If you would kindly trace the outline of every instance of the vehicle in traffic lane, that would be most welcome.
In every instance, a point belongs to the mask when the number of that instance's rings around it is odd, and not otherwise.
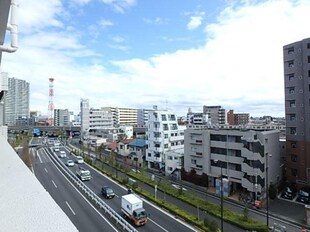
[[[101,193],[103,196],[104,197],[107,199],[112,199],[115,195],[115,194],[112,188],[107,186],[103,186],[101,190]]]
[[[66,152],[64,151],[60,151],[59,156],[61,158],[66,158]]]
[[[73,160],[67,160],[66,165],[69,167],[73,167],[74,165],[74,164]]]
[[[83,181],[92,179],[91,178],[91,175],[89,170],[83,169],[85,168],[80,167],[76,172],[77,176]]]
[[[77,156],[76,159],[76,163],[80,164],[84,163],[83,157],[79,156]]]
[[[147,215],[144,208],[143,207],[143,201],[134,194],[126,194],[128,195],[123,195],[121,199],[121,209],[125,216],[126,217],[130,219],[136,226],[141,226],[147,223]]]

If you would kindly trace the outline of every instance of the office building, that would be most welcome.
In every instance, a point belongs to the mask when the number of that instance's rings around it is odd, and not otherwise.
[[[54,109],[54,126],[69,126],[70,124],[70,119],[69,110],[67,109]]]
[[[208,120],[209,116],[207,113],[196,113],[192,112],[191,108],[189,108],[188,111],[186,120],[187,122],[187,124],[192,125],[204,125],[208,124]]]
[[[90,115],[89,103],[89,99],[81,99],[80,102],[80,106],[81,128],[81,133],[82,135],[86,133],[90,127],[90,118],[89,113]]]
[[[310,37],[284,46],[283,48],[284,76],[285,98],[286,137],[286,177],[289,182],[296,183],[299,187],[310,184],[310,102]]]
[[[207,114],[208,116],[208,120],[209,124],[216,125],[221,125],[226,124],[226,116],[225,109],[224,109],[220,106],[203,106],[203,114]]]
[[[16,120],[20,118],[29,118],[29,83],[24,80],[17,79],[15,78],[10,78],[9,76],[8,81],[8,91],[4,98],[4,109],[5,107],[4,119],[6,125],[14,125],[16,124]]]

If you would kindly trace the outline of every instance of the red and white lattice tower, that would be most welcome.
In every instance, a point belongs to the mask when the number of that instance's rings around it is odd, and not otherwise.
[[[53,126],[54,123],[52,122],[54,121],[53,118],[54,105],[53,101],[54,91],[53,86],[54,78],[49,78],[49,102],[48,106],[49,118],[49,125],[52,126]]]

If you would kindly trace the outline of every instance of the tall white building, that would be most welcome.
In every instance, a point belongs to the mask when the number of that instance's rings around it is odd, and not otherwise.
[[[177,120],[177,116],[173,112],[165,111],[155,110],[149,113],[147,128],[147,141],[146,160],[148,163],[148,167],[160,170],[166,173],[166,169],[165,165],[167,160],[166,153],[169,151],[179,151],[184,149],[184,128],[180,130]],[[169,170],[169,173],[174,171],[173,170]],[[176,165],[171,165],[172,168]]]
[[[29,118],[29,83],[24,80],[22,80],[14,78],[8,78],[8,91],[4,98],[5,112],[5,120],[4,120],[6,125],[15,125],[16,123],[16,119],[21,118]]]
[[[130,108],[112,107],[102,107],[101,109],[108,112],[112,113],[113,121],[114,126],[117,127],[121,125],[137,125],[137,109]]]
[[[81,135],[82,135],[87,132],[90,126],[90,120],[89,113],[90,115],[89,103],[89,99],[81,99],[80,102],[81,120]]]
[[[113,122],[112,113],[98,109],[91,108],[89,112],[89,127],[90,129],[95,128],[109,128],[113,127]]]
[[[146,125],[148,121],[148,116],[149,112],[154,111],[153,109],[139,109],[138,108],[137,113],[138,126],[144,126],[142,127],[146,126]]]
[[[0,126],[4,125],[4,97],[8,90],[8,73],[4,72],[1,72],[0,75]]]

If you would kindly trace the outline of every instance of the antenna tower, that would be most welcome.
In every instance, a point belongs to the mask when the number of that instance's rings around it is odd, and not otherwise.
[[[48,106],[49,118],[49,125],[52,126],[53,126],[53,117],[54,105],[53,101],[54,91],[53,86],[54,78],[49,78],[49,102]]]

